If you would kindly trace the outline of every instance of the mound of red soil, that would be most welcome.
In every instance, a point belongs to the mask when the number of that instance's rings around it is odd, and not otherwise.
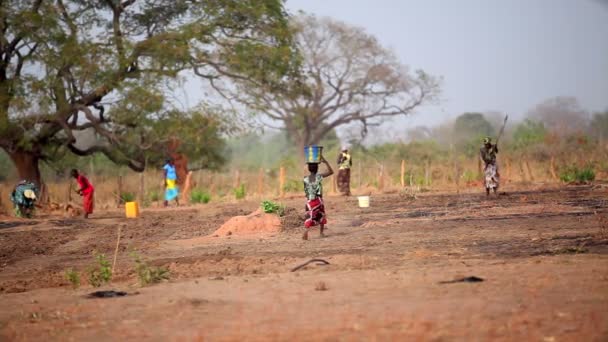
[[[236,216],[231,218],[227,221],[218,229],[212,235],[226,236],[233,235],[248,235],[264,233],[277,233],[281,231],[281,221],[278,215],[274,214],[266,214],[259,209],[248,215],[244,216]]]

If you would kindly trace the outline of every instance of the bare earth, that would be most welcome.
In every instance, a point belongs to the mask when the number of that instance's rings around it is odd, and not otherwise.
[[[316,230],[311,233],[311,241],[300,241],[297,215],[303,206],[301,198],[283,201],[293,209],[284,224],[285,232],[250,236],[229,235],[213,236],[213,232],[231,217],[248,214],[258,208],[259,202],[205,205],[173,209],[148,209],[139,219],[125,220],[120,212],[97,212],[91,220],[44,217],[29,221],[0,217],[0,340],[85,341],[126,340],[331,340],[469,340],[608,341],[608,192],[603,185],[506,192],[502,197],[487,199],[482,194],[422,194],[416,199],[397,194],[372,197],[371,208],[358,209],[355,198],[326,197],[330,223],[327,238],[320,239]],[[118,226],[122,231],[117,267],[112,284],[101,288],[128,291],[125,297],[92,300],[85,296],[96,289],[85,283],[74,291],[64,277],[64,271],[71,267],[85,273],[95,250],[113,258]],[[146,287],[138,286],[130,252],[136,250],[153,265],[169,267],[170,281]],[[439,282],[470,276],[484,278],[484,282],[443,284]],[[313,258],[325,259],[330,265],[311,264],[293,273],[290,269]]]

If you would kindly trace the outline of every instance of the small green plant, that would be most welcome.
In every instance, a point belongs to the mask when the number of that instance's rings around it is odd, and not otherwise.
[[[245,198],[246,194],[245,186],[246,185],[242,184],[240,186],[234,189],[233,190],[234,194],[236,199],[241,199]]]
[[[120,194],[120,198],[122,202],[123,203],[130,202],[134,201],[136,197],[134,193],[128,192],[123,192]]]
[[[595,172],[591,166],[587,166],[581,169],[575,166],[569,166],[560,172],[560,180],[565,183],[571,183],[575,182],[584,183],[593,181],[595,178]]]
[[[80,286],[80,277],[79,273],[71,268],[65,271],[65,278],[71,283],[73,288],[76,289]]]
[[[190,196],[190,201],[193,203],[206,203],[210,202],[211,198],[211,196],[208,192],[201,190],[197,189],[193,189]]]
[[[163,267],[156,267],[150,266],[136,253],[132,253],[131,255],[134,259],[136,265],[135,270],[138,276],[141,287],[152,284],[161,282],[163,280],[169,280],[169,272],[167,268]]]
[[[285,213],[285,207],[281,204],[266,200],[264,200],[261,204],[262,210],[266,213],[275,213],[282,217]]]
[[[90,284],[95,287],[99,287],[104,284],[108,283],[112,277],[112,272],[110,262],[106,258],[104,254],[99,254],[95,255],[96,265],[92,266],[88,269],[88,279]]]
[[[159,192],[154,190],[147,193],[147,199],[151,202],[155,202],[161,200],[161,197]]]

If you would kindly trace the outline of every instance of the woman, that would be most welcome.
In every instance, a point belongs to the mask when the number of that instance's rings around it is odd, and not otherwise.
[[[93,213],[94,205],[94,188],[88,179],[84,176],[80,174],[76,169],[71,169],[71,176],[76,179],[78,183],[80,188],[76,191],[79,195],[83,197],[83,204],[84,218],[87,219],[89,215]]]
[[[166,164],[163,166],[164,174],[165,193],[165,197],[164,206],[167,207],[169,202],[174,199],[179,207],[179,200],[178,202],[179,192],[176,182],[177,182],[177,175],[175,166],[172,159],[170,158],[166,160]]]
[[[304,185],[304,190],[307,200],[305,210],[306,210],[305,231],[302,237],[303,240],[308,240],[308,229],[316,225],[320,225],[320,236],[324,238],[324,225],[327,224],[323,200],[322,185],[323,178],[329,177],[334,173],[329,163],[321,155],[321,161],[326,165],[328,170],[324,173],[318,174],[318,163],[308,163],[308,169],[310,174],[303,179]]]

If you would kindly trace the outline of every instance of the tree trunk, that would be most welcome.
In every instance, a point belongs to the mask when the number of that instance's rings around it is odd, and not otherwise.
[[[37,154],[19,150],[14,152],[8,153],[16,168],[20,179],[29,181],[34,182],[40,190],[42,182],[39,166],[40,157]]]

